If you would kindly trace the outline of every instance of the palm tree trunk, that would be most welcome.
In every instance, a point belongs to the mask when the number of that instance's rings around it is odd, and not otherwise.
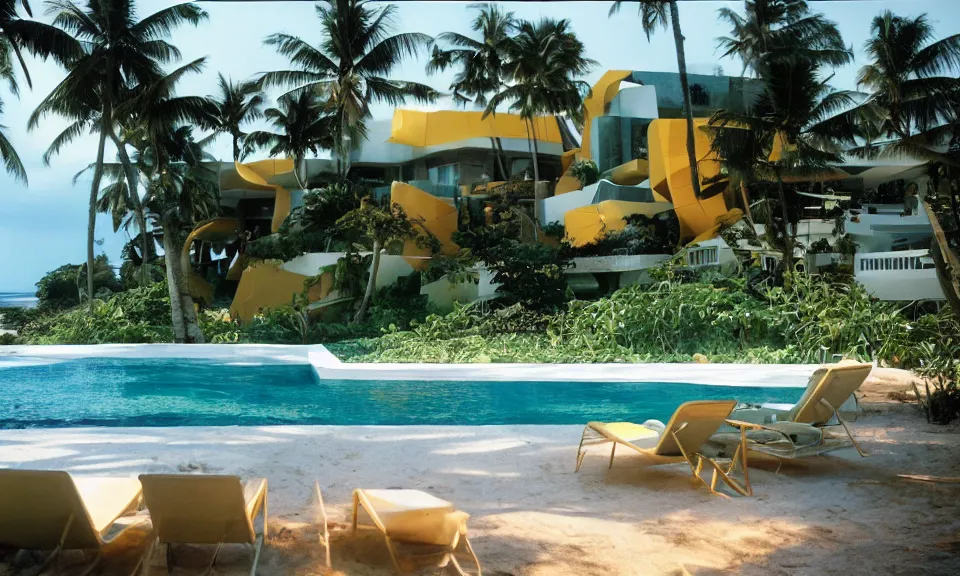
[[[232,134],[233,153],[234,161],[239,163],[240,158],[239,137],[237,134]]]
[[[381,247],[379,241],[375,240],[373,246],[373,256],[370,275],[367,284],[363,300],[354,318],[353,322],[358,323],[362,320],[368,307],[374,291],[376,283],[376,279],[380,263],[380,251]]]
[[[505,180],[510,180],[511,175],[507,169],[506,162],[506,157],[503,148],[501,139],[498,136],[494,141],[502,163],[503,170],[502,175]]]
[[[88,217],[87,254],[87,289],[88,311],[93,313],[94,277],[94,258],[95,232],[97,208],[97,202],[102,175],[105,145],[107,135],[105,131],[101,129],[98,147],[97,158],[91,188]]]
[[[533,146],[532,155],[533,170],[534,176],[534,182],[538,182],[540,180],[538,162],[538,155],[537,138],[533,120],[528,120],[530,138],[532,141]]]
[[[149,270],[146,264],[149,258],[146,219],[138,190],[138,178],[137,169],[132,163],[126,150],[125,146],[115,134],[112,127],[107,127],[111,139],[117,148],[121,163],[126,176],[129,196],[133,208],[136,221],[141,234],[140,248],[143,261],[139,271],[141,285],[148,285],[150,280]]]
[[[171,221],[164,221],[164,248],[168,282],[168,291],[171,302],[171,313],[174,330],[175,338],[178,343],[204,343],[204,337],[199,325],[193,301],[186,286],[181,259],[183,247],[176,239],[176,223]]]
[[[496,138],[490,137],[491,146],[496,160],[497,165],[502,175],[506,176],[506,171],[504,165],[503,159],[497,145]],[[496,175],[491,180],[497,180]]]
[[[305,160],[302,156],[296,156],[294,159],[294,174],[296,183],[300,190],[304,190],[305,187],[301,180],[300,175],[300,169]]]
[[[755,226],[750,209],[749,199],[746,187],[742,179],[741,178],[739,186],[744,207],[744,213],[747,219],[751,226]]]
[[[793,244],[790,227],[785,191],[781,174],[779,169],[775,169],[775,172],[778,184],[778,191],[782,217],[783,218],[784,248],[783,254],[785,271],[791,273],[793,272]]]
[[[683,109],[687,124],[687,146],[688,160],[690,164],[693,190],[696,198],[700,199],[701,193],[697,167],[693,118],[692,112],[690,92],[685,59],[684,40],[681,30],[678,8],[676,0],[670,0],[670,10],[677,55],[678,66],[682,92]]]
[[[174,236],[174,225],[165,221],[163,227],[163,240],[164,256],[171,310],[171,317],[175,342],[182,343],[186,341],[186,329],[184,324],[183,303],[180,296],[181,292],[179,287],[180,281],[180,260]]]

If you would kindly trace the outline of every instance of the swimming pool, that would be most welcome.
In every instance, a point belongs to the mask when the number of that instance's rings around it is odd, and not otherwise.
[[[681,402],[696,399],[735,399],[745,402],[793,402],[800,396],[800,389],[663,383],[531,382],[491,381],[486,382],[339,380],[319,379],[312,365],[291,363],[268,364],[177,359],[85,358],[43,363],[20,362],[0,366],[0,428],[103,426],[188,426],[310,424],[357,425],[492,425],[515,424],[582,424],[589,420],[666,420]]]

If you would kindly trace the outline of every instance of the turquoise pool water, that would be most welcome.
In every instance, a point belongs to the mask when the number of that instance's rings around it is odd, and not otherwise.
[[[793,402],[802,391],[795,388],[737,387],[666,383],[478,382],[428,381],[354,381],[320,380],[310,365],[243,365],[184,360],[90,359],[35,365],[8,364],[0,368],[0,428],[96,426],[187,426],[312,424],[357,425],[491,425],[514,424],[582,424],[589,420],[666,420],[681,402],[697,399],[735,399],[745,402]]]

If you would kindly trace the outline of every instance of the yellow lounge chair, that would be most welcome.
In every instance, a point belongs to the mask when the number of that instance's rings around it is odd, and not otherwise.
[[[734,411],[730,420],[744,424],[759,424],[762,428],[750,428],[756,430],[763,428],[775,434],[799,435],[805,436],[811,433],[802,427],[790,426],[795,423],[810,425],[819,428],[827,426],[834,417],[843,428],[850,442],[842,445],[835,441],[839,438],[823,430],[821,448],[832,450],[852,445],[861,456],[866,456],[853,436],[846,422],[840,414],[840,408],[864,382],[872,370],[872,364],[844,361],[840,363],[823,367],[814,372],[803,394],[794,407],[787,411],[782,412],[746,409]],[[811,443],[800,441],[800,447]],[[810,456],[810,450],[800,452]],[[755,446],[758,442],[752,442],[750,446]],[[758,421],[757,415],[761,416],[762,421]]]
[[[611,469],[617,444],[628,446],[643,456],[645,465],[657,465],[687,462],[695,477],[706,485],[713,494],[726,496],[716,490],[717,482],[722,479],[728,486],[741,495],[748,496],[752,494],[746,463],[746,452],[738,448],[726,470],[714,460],[702,454],[702,447],[718,430],[737,404],[735,400],[721,401],[698,401],[686,402],[679,407],[661,432],[653,428],[628,422],[605,423],[599,422],[589,422],[583,431],[577,456],[576,471],[581,467],[587,445],[613,442],[609,465]],[[730,476],[740,459],[744,473],[744,482],[742,486]],[[713,469],[712,479],[708,483],[701,475],[705,465]]]
[[[136,522],[112,529],[116,520],[128,513],[136,512],[140,503],[141,483],[135,478],[114,478],[72,477],[65,471],[8,470],[0,470],[0,545],[24,550],[52,550],[39,571],[54,561],[59,573],[59,558],[62,550],[96,550],[96,558],[83,570],[82,575],[90,574],[102,560],[103,548]]]
[[[719,446],[721,451],[730,449],[735,441],[741,450],[759,452],[783,459],[796,459],[819,455],[832,451],[856,445],[849,437],[835,435],[825,428],[799,422],[779,422],[767,424],[759,424],[729,419],[725,423],[740,430],[738,434],[718,432],[711,440],[711,444]]]
[[[211,571],[223,543],[250,544],[253,548],[253,558],[249,574],[255,575],[263,541],[268,531],[267,512],[267,480],[262,478],[242,483],[240,477],[217,475],[160,475],[146,474],[140,476],[144,499],[153,524],[154,540],[141,562],[149,569],[152,556],[159,544],[167,544],[167,568],[172,571],[173,556],[168,545],[175,544],[216,544],[217,548],[210,564],[205,573]],[[262,532],[255,531],[255,519],[262,514]]]
[[[387,490],[355,489],[353,496],[353,532],[357,531],[360,508],[368,514],[372,523],[384,536],[392,562],[398,572],[404,573],[394,543],[421,545],[439,548],[439,552],[432,552],[417,557],[438,557],[442,567],[451,562],[461,576],[467,575],[455,555],[462,544],[468,558],[477,566],[476,575],[481,576],[480,564],[468,540],[466,522],[470,515],[457,509],[450,503],[418,490]]]

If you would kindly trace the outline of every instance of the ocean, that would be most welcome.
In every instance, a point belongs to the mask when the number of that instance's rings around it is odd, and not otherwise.
[[[0,292],[0,308],[9,307],[32,308],[37,306],[37,299],[33,292]]]

